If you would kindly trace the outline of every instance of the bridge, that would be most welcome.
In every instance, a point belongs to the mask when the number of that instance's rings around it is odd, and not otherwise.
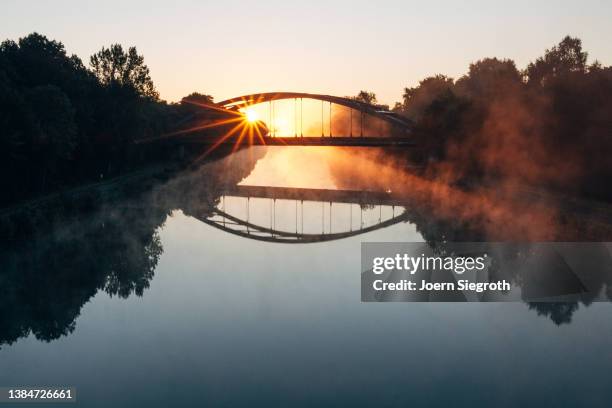
[[[241,96],[222,101],[216,104],[226,109],[237,110],[245,109],[250,106],[268,102],[270,106],[269,124],[275,124],[275,116],[274,102],[281,100],[294,100],[294,119],[296,123],[294,137],[298,137],[297,126],[299,112],[299,136],[304,136],[303,129],[303,99],[309,99],[321,101],[321,137],[325,136],[324,131],[325,102],[328,103],[329,110],[330,132],[328,136],[332,137],[332,117],[331,113],[333,104],[348,108],[351,116],[349,134],[344,136],[355,136],[364,137],[364,117],[368,115],[390,124],[408,134],[412,128],[413,124],[410,120],[394,112],[384,109],[380,106],[370,104],[354,99],[329,95],[294,92],[268,92]],[[358,126],[353,130],[353,114],[358,115]],[[272,136],[277,136],[273,132]],[[300,105],[298,109],[298,100]]]
[[[223,187],[218,203],[201,210],[194,208],[184,209],[185,213],[213,227],[238,236],[259,241],[279,243],[310,243],[330,241],[355,236],[407,221],[405,200],[390,192],[339,190],[237,185]]]
[[[417,144],[410,138],[382,137],[342,137],[338,136],[330,137],[318,137],[314,136],[294,137],[280,137],[263,135],[260,137],[254,137],[248,143],[252,146],[344,146],[367,147],[397,147],[402,146],[413,147]],[[184,137],[179,140],[183,143],[209,145],[215,142],[197,135]],[[236,138],[222,138],[217,144],[227,144],[236,145]]]
[[[383,106],[370,104],[352,98],[300,92],[268,92],[240,96],[222,101],[213,105],[191,102],[200,107],[203,118],[191,118],[192,125],[165,135],[161,138],[180,143],[210,145],[212,149],[223,144],[242,145],[323,146],[414,146],[413,129],[413,122]],[[320,123],[312,109],[305,111],[304,105],[307,101],[320,103]],[[252,118],[250,110],[255,107],[264,108],[267,104],[267,118]],[[292,111],[285,110],[285,116],[279,119],[278,105],[282,101],[293,105]],[[292,122],[291,131],[283,130],[277,125],[281,122]]]

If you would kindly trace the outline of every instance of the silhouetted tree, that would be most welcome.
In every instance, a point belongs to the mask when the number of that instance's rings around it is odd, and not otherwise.
[[[58,172],[60,164],[71,159],[76,145],[76,125],[74,119],[74,110],[68,96],[55,85],[39,86],[29,89],[24,94],[30,108],[30,131],[31,149],[38,161],[37,166],[41,173],[43,191],[44,189],[48,173],[54,174]]]
[[[214,103],[213,102],[213,96],[196,92],[195,92],[192,93],[182,98],[181,101],[182,104],[188,103],[197,104],[203,104],[205,105]]]
[[[419,120],[432,102],[452,89],[454,83],[453,79],[443,75],[435,75],[420,81],[418,86],[411,88],[404,88],[403,101],[400,105],[400,113],[404,114],[412,120]]]
[[[207,106],[213,104],[213,97],[209,95],[196,92],[194,92],[182,98],[180,103],[177,108],[180,113],[185,116],[185,120],[193,120],[196,115],[206,115],[210,113],[207,109]]]
[[[459,95],[475,99],[490,101],[495,98],[505,95],[510,92],[514,92],[522,85],[521,76],[515,65],[514,61],[506,59],[502,60],[495,58],[486,58],[470,65],[468,74],[462,77],[456,82],[455,89]]]
[[[91,57],[92,69],[88,70],[77,56],[67,54],[63,44],[35,32],[16,41],[6,40],[0,44],[0,179],[5,193],[0,197],[2,204],[63,186],[119,174],[140,165],[168,157],[170,153],[167,147],[134,145],[135,140],[157,136],[167,131],[186,114],[178,105],[169,105],[159,99],[143,57],[132,47],[126,51],[118,44],[105,48]]]
[[[353,98],[356,100],[367,104],[374,105],[377,103],[377,98],[375,93],[373,92],[361,90],[356,97]]]
[[[90,58],[90,65],[94,74],[103,85],[111,86],[116,85],[133,89],[138,95],[157,100],[159,96],[151,79],[149,69],[144,63],[144,57],[137,53],[136,47],[130,47],[126,52],[120,44],[113,44],[108,48],[104,47]]]
[[[589,66],[580,40],[567,36],[557,45],[548,50],[521,73],[510,59],[485,58],[470,65],[468,73],[455,82],[442,75],[426,78],[417,87],[405,89],[403,102],[395,107],[395,111],[416,120],[416,135],[430,160],[426,173],[433,176],[443,173],[450,177],[449,181],[465,184],[508,182],[548,188],[608,200],[612,199],[612,193],[606,185],[612,177],[612,143],[608,136],[611,130],[609,114],[612,109],[612,67],[604,67],[597,61]]]
[[[580,39],[566,36],[558,45],[546,50],[544,56],[537,59],[528,65],[524,73],[529,83],[533,83],[541,85],[551,78],[574,72],[585,73],[587,66],[587,61],[588,53],[582,50],[582,43]]]

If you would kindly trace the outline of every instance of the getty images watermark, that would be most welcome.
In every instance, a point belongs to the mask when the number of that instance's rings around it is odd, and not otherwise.
[[[434,243],[414,242],[410,243],[362,243],[361,300],[367,302],[408,301],[416,302],[477,301],[531,301],[552,302],[582,300],[609,300],[603,289],[612,278],[611,243],[496,243],[476,242],[454,243]]]

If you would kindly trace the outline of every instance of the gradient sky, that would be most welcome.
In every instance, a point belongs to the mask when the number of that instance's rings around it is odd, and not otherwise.
[[[477,1],[304,1],[297,3],[286,1],[128,1],[87,2],[83,1],[25,1],[3,0],[0,14],[0,39],[14,39],[36,31],[63,42],[69,53],[77,53],[87,64],[89,56],[103,46],[118,42],[124,45],[135,45],[144,56],[162,98],[174,101],[193,91],[211,94],[218,100],[253,92],[278,91],[301,91],[354,96],[361,88],[376,92],[380,102],[391,104],[400,99],[404,86],[413,86],[429,74],[442,73],[456,78],[466,72],[470,62],[489,56],[513,58],[520,69],[568,34],[580,37],[592,60],[596,58],[606,65],[612,64],[612,1],[530,1],[515,0],[511,2]]]

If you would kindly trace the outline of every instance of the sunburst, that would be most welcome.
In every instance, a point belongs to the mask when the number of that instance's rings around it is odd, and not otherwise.
[[[220,136],[200,155],[194,161],[194,163],[201,161],[221,145],[228,142],[228,139],[235,137],[235,141],[231,151],[235,151],[240,148],[245,138],[249,146],[254,144],[255,136],[260,144],[265,144],[265,139],[262,130],[267,128],[264,122],[260,120],[257,112],[251,107],[259,101],[245,101],[245,106],[239,110],[223,108],[217,105],[201,103],[187,100],[185,102],[205,109],[229,115],[229,118],[207,121],[191,127],[170,132],[157,137],[139,140],[135,143],[146,143],[164,139],[175,138],[208,129],[224,126],[233,125],[225,133]]]

